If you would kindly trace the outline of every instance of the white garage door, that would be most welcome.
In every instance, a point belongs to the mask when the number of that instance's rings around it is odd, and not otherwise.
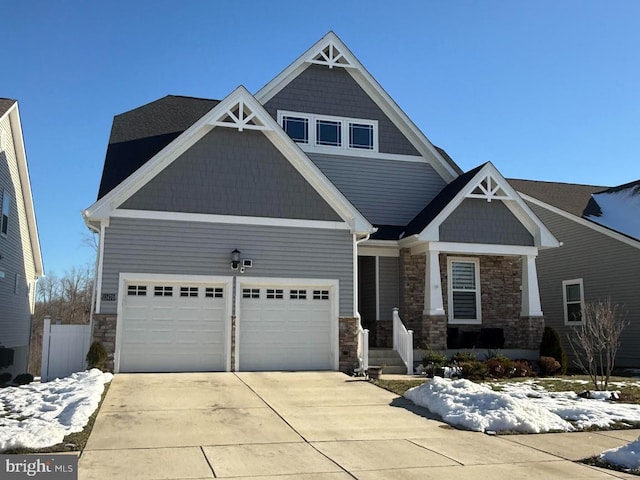
[[[332,289],[322,288],[242,285],[240,294],[239,329],[239,367],[240,371],[265,370],[332,370],[333,366],[331,351],[332,337]]]
[[[225,344],[226,334],[226,297],[229,293],[224,286],[216,285],[181,283],[152,282],[147,283],[131,283],[126,286],[122,319],[122,332],[120,344],[120,359],[119,363],[121,372],[171,372],[194,371],[224,371],[226,366]]]

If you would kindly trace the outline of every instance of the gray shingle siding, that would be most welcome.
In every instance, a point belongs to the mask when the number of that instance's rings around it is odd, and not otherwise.
[[[242,132],[229,128],[219,127],[211,131],[124,203],[122,208],[130,209],[285,218],[342,221],[331,208],[266,137],[260,132],[246,130]]]
[[[533,237],[521,223],[501,201],[488,202],[482,199],[467,198],[460,205],[440,226],[440,240],[451,242],[496,244],[534,246]]]
[[[113,217],[105,233],[102,293],[116,293],[118,289],[118,280],[120,272],[195,275],[217,275],[228,276],[238,273],[230,270],[230,252],[236,248],[242,252],[242,257],[253,259],[253,268],[247,270],[246,276],[266,277],[338,279],[340,292],[340,315],[353,315],[353,237],[347,230],[332,230],[285,227],[218,224],[156,220],[138,220]],[[103,302],[101,313],[116,313],[116,302]]]
[[[399,306],[399,257],[379,257],[379,319],[384,320],[392,320],[392,309]]]
[[[373,225],[406,225],[433,199],[446,184],[432,166],[426,163],[318,154],[309,154],[310,158],[318,167],[347,198]]]
[[[542,306],[546,323],[559,331],[569,354],[570,350],[566,338],[571,329],[564,326],[564,311],[562,289],[562,281],[583,278],[585,301],[590,302],[610,297],[613,304],[623,305],[628,312],[627,319],[631,323],[624,331],[622,341],[617,360],[619,366],[637,367],[640,363],[640,354],[638,348],[640,344],[640,285],[638,281],[640,269],[640,250],[533,204],[529,204],[531,208],[563,245],[559,248],[541,251],[537,259],[537,267]]]
[[[377,120],[379,129],[379,152],[413,155],[420,155],[409,141],[343,67],[330,69],[325,66],[311,65],[264,105],[266,109],[277,120],[277,111],[282,110],[347,117]]]

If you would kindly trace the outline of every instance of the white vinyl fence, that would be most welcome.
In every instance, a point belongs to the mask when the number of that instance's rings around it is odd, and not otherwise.
[[[51,324],[51,317],[45,317],[44,321],[42,341],[43,341],[42,350],[41,381],[45,382],[52,379],[64,377],[78,371],[86,370],[86,355],[90,346],[91,325],[67,325]]]

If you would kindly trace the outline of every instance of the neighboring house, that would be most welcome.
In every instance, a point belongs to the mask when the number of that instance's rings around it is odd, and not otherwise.
[[[622,367],[640,367],[640,180],[613,188],[538,181],[508,180],[525,199],[531,208],[563,245],[558,249],[542,252],[538,259],[538,269],[541,299],[546,322],[559,331],[567,353],[571,352],[567,337],[573,327],[581,324],[581,312],[585,303],[608,299],[626,313],[626,319],[630,324],[624,331],[616,365]]]
[[[14,375],[27,372],[31,321],[34,310],[36,281],[43,273],[43,268],[21,125],[17,100],[0,98],[0,204],[1,208],[0,227],[0,373],[7,371]]]
[[[439,349],[478,345],[537,349],[544,323],[538,291],[535,259],[541,249],[559,246],[555,238],[490,162],[464,173],[443,150],[433,146],[334,33],[328,33],[254,95],[241,86],[219,101],[169,95],[114,118],[97,201],[84,212],[86,224],[100,234],[94,338],[101,340],[112,355],[114,371],[269,370],[322,369],[352,371],[356,365],[360,323],[371,331],[374,343],[386,345],[394,306],[415,336],[415,344]]]

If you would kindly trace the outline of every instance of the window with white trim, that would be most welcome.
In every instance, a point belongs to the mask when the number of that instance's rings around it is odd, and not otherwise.
[[[299,290],[293,289],[291,290],[290,291],[290,299],[295,300],[306,300],[307,296],[307,291],[305,290]]]
[[[180,290],[180,296],[183,297],[198,297],[198,287],[182,287],[181,285]]]
[[[480,324],[482,319],[481,314],[481,302],[479,268],[479,260],[475,258],[460,258],[448,257],[447,261],[448,279],[448,299],[449,323],[466,324]]]
[[[259,299],[260,297],[260,289],[258,288],[243,288],[242,295],[243,298],[248,299],[248,298],[255,299]]]
[[[314,290],[313,293],[313,299],[316,300],[329,300],[329,291],[327,290]]]
[[[4,236],[8,235],[8,228],[10,212],[11,198],[10,194],[4,190],[2,200],[2,215],[0,218],[0,234]]]
[[[269,299],[282,299],[284,298],[284,294],[283,289],[267,289],[266,292],[266,298]]]
[[[378,124],[377,120],[351,118],[283,111],[278,111],[278,120],[285,132],[297,143],[324,151],[331,149],[354,150],[363,150],[378,151]]]
[[[154,296],[166,297],[170,297],[173,296],[173,287],[171,286],[154,286]]]
[[[147,292],[147,286],[143,285],[128,285],[127,291],[127,295],[130,296],[146,296]]]
[[[567,280],[562,282],[563,294],[563,305],[565,325],[581,325],[583,321],[582,313],[584,308],[584,296],[583,279],[575,279],[573,280]]]
[[[224,292],[223,288],[221,287],[206,287],[205,290],[205,298],[223,298],[224,296],[223,292]]]

